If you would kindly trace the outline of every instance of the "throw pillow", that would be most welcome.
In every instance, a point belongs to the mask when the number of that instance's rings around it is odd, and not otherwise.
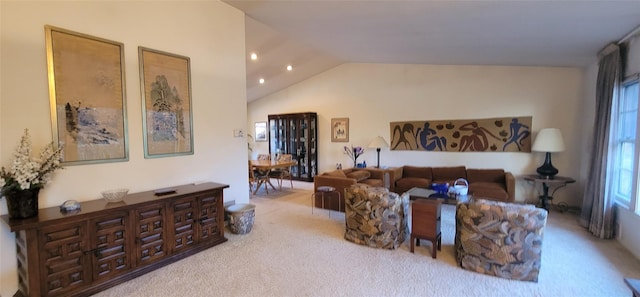
[[[356,170],[358,171],[354,171],[346,175],[346,177],[355,179],[359,182],[367,179],[371,176],[370,172],[366,170]]]
[[[343,171],[341,170],[336,170],[334,171],[326,172],[325,175],[339,177],[347,177]]]

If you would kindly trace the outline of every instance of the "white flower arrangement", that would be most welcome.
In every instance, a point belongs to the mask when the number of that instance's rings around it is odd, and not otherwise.
[[[11,191],[27,190],[34,188],[42,188],[49,182],[54,171],[63,167],[60,165],[63,146],[61,144],[56,150],[52,142],[42,150],[38,159],[34,159],[30,156],[32,151],[29,132],[26,128],[17,149],[10,169],[7,169],[3,166],[0,171],[0,190],[4,193]]]

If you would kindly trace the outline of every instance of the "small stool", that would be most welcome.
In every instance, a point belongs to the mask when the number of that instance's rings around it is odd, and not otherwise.
[[[635,297],[640,297],[640,279],[638,279],[624,278],[624,281],[631,290],[632,292],[632,296]]]
[[[342,203],[340,192],[336,191],[335,187],[327,186],[319,186],[316,192],[311,195],[312,213],[313,215],[313,210],[315,206],[315,199],[317,194],[321,195],[322,201],[322,207],[324,210],[325,204],[325,197],[327,194],[331,194],[336,193],[338,196],[338,200],[339,204],[338,207],[338,211],[340,211]],[[331,209],[329,209],[329,217],[331,217]]]
[[[441,202],[437,200],[416,199],[411,206],[412,221],[410,239],[410,252],[414,253],[414,241],[416,246],[420,246],[420,239],[425,239],[432,242],[432,258],[436,259],[437,250],[441,250]]]

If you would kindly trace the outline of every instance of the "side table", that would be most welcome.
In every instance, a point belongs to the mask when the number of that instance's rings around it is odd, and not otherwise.
[[[338,202],[339,204],[338,209],[339,213],[342,205],[342,201],[340,192],[336,191],[336,187],[326,186],[321,186],[317,188],[317,192],[311,194],[311,199],[312,213],[313,215],[313,210],[314,208],[316,195],[320,195],[322,200],[322,207],[324,210],[325,204],[325,196],[332,194],[337,194],[338,198]],[[329,217],[331,217],[331,209],[329,209]]]
[[[441,250],[441,202],[437,200],[417,199],[411,204],[412,212],[412,218],[410,240],[410,252],[414,253],[414,241],[416,246],[420,246],[420,239],[425,239],[432,242],[432,258],[436,259],[437,250]]]
[[[437,200],[441,201],[445,204],[450,204],[455,205],[461,202],[467,202],[473,199],[471,194],[467,195],[458,195],[450,196],[452,195],[443,196],[437,195],[437,192],[431,189],[415,187],[407,191],[409,195],[410,200],[423,199],[433,200]]]
[[[552,178],[547,178],[535,174],[523,175],[524,180],[531,182],[535,184],[539,183],[542,185],[543,193],[539,197],[540,202],[543,209],[548,210],[548,202],[553,199],[552,195],[554,195],[557,190],[564,187],[568,184],[576,182],[574,181],[576,180],[570,177],[560,176],[555,176]],[[551,197],[549,194],[549,189],[552,188]]]
[[[632,292],[632,296],[635,297],[640,297],[640,280],[638,279],[624,278],[624,281],[631,290]]]

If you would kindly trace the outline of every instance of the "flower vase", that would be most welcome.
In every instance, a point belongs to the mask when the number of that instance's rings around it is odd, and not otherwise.
[[[24,219],[36,216],[38,215],[38,197],[40,188],[34,188],[26,190],[9,190],[4,192],[3,194],[6,199],[9,217],[12,219]]]

